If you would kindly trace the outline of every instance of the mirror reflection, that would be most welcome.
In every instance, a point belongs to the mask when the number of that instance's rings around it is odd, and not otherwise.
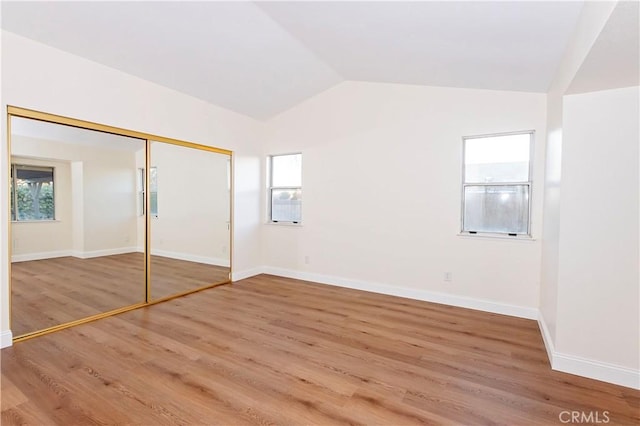
[[[61,324],[143,302],[145,298],[144,227],[139,169],[138,164],[140,156],[144,159],[145,144],[144,140],[36,120],[11,116],[11,250],[12,330],[15,337]]]
[[[151,281],[151,300],[157,300],[229,280],[230,264],[230,159],[229,155],[177,145],[152,141],[150,151],[150,203]]]

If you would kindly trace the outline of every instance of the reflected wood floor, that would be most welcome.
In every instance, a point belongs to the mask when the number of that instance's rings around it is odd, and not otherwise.
[[[19,335],[142,302],[145,294],[144,253],[127,253],[86,259],[67,257],[12,263],[11,271],[12,283],[12,330],[15,337]],[[153,255],[151,261],[152,281],[151,290],[154,299],[160,298],[228,279],[228,268],[180,260]]]
[[[560,424],[558,414],[566,410],[607,413],[611,424],[639,424],[640,392],[551,370],[536,321],[529,320],[263,275],[29,340],[2,350],[2,424],[67,425],[88,424],[196,425],[284,424],[289,425],[377,424],[384,425],[442,424]]]

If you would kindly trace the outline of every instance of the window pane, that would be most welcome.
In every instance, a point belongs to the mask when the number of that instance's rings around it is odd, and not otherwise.
[[[272,187],[293,187],[302,186],[301,177],[301,166],[302,154],[292,154],[290,155],[281,155],[272,157]]]
[[[302,189],[275,189],[271,191],[272,197],[272,202],[271,221],[301,222],[301,207]]]
[[[150,212],[152,216],[158,216],[158,193],[156,192],[150,192]]]
[[[150,183],[150,191],[153,192],[157,192],[158,190],[157,171],[157,167],[151,167],[150,170],[150,177],[149,175]]]
[[[529,182],[529,163],[531,134],[525,134],[509,135],[490,137],[474,138],[465,140],[465,183],[489,183],[512,182]]]
[[[150,167],[149,183],[150,189],[150,215],[158,217],[158,180],[157,167]]]
[[[53,168],[22,168],[16,167],[16,185],[17,207],[17,220],[54,220],[54,214]]]
[[[465,196],[463,226],[463,231],[528,234],[529,212],[529,185],[513,185],[509,186],[465,186]]]

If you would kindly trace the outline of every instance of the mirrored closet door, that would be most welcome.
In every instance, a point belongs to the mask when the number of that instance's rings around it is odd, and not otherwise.
[[[143,302],[145,297],[144,227],[140,228],[141,203],[137,178],[136,158],[145,156],[145,140],[15,116],[11,120],[11,174],[10,178],[11,244],[12,333],[18,336]]]
[[[173,144],[152,141],[150,145],[150,226],[151,260],[150,278],[151,300],[162,299],[230,280],[230,156],[222,153]]]
[[[231,269],[231,151],[9,106],[8,113],[10,172],[10,249],[11,327],[15,342],[229,282]]]

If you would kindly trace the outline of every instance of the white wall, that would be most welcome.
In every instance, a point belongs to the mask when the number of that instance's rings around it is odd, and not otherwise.
[[[229,266],[230,233],[228,227],[230,215],[230,197],[227,174],[229,156],[217,153],[198,150],[164,143],[151,142],[151,167],[157,167],[158,197],[158,216],[151,219],[151,253],[186,260],[223,266]]]
[[[640,285],[639,210],[640,92],[638,87],[628,88],[565,96],[564,105],[561,218],[559,243],[558,312],[556,350],[561,353],[640,371]]]
[[[234,150],[235,186],[234,243],[233,254],[234,270],[240,273],[260,266],[259,228],[260,214],[260,159],[259,136],[261,124],[251,119],[166,88],[10,33],[2,31],[2,46],[1,114],[5,117],[7,105],[12,105],[198,143]],[[7,248],[1,249],[0,312],[0,333],[3,345],[8,341],[8,303],[9,297]],[[8,173],[6,156],[2,156],[0,164],[0,234],[7,235],[8,211],[6,191]],[[6,132],[2,131],[2,146],[6,148]]]
[[[605,2],[585,2],[579,19],[547,94],[547,147],[545,155],[546,166],[545,179],[542,245],[541,280],[540,308],[541,321],[548,333],[546,345],[551,349],[554,343],[557,318],[560,218],[561,180],[562,175],[563,107],[563,96],[610,16],[616,5],[615,1]]]
[[[496,310],[534,317],[538,305],[543,176],[543,156],[545,144],[545,95],[537,94],[356,82],[345,82],[268,121],[265,154],[303,152],[303,227],[263,224],[263,259],[275,272],[342,283],[352,281],[368,287],[429,299],[437,292],[452,296],[447,301],[460,302],[456,297],[487,300]],[[535,129],[532,231],[535,241],[521,241],[460,237],[462,136]],[[452,272],[453,281],[447,284],[443,279],[445,272]]]
[[[136,173],[134,152],[103,151],[99,158],[83,161],[84,252],[98,254],[103,251],[106,255],[109,250],[121,248],[133,250],[136,246],[136,220],[137,216],[136,199]],[[94,148],[93,153],[99,153]]]
[[[619,2],[607,2],[586,2],[575,30],[548,93],[547,122],[548,133],[541,274],[540,323],[551,364],[554,369],[640,389],[638,337],[638,207],[638,118],[636,89],[564,96],[608,22]],[[593,190],[606,190],[612,201],[594,202]],[[613,176],[631,178],[633,182],[624,182],[625,188],[619,188],[620,182],[611,187]],[[609,76],[603,74],[602,82],[610,81]]]
[[[49,167],[54,167],[54,199],[55,221],[38,221],[12,222],[11,228],[12,260],[30,260],[69,255],[73,247],[72,235],[73,231],[72,210],[72,190],[70,165],[68,162],[51,160],[41,160],[13,155],[12,162],[16,164]]]
[[[84,178],[84,165],[82,161],[73,161],[69,164],[71,169],[72,195],[72,251],[78,253],[84,252]]]

